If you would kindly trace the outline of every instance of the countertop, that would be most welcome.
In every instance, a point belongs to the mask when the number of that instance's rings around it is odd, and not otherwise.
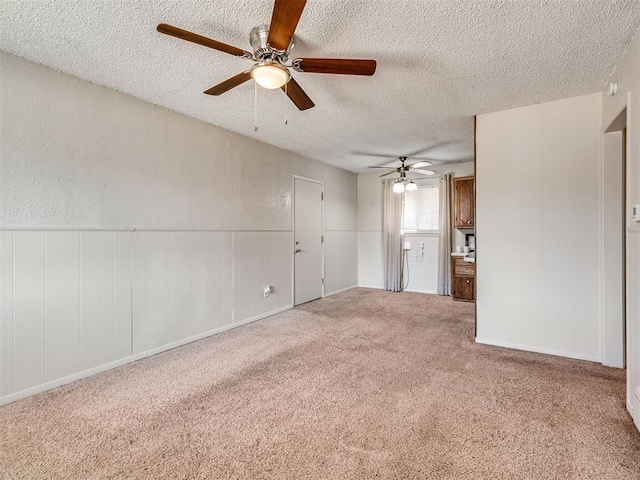
[[[452,252],[451,255],[453,257],[463,257],[464,262],[475,263],[475,252],[473,251],[468,253],[458,252]]]

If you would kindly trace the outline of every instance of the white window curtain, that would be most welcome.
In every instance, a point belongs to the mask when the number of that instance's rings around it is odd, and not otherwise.
[[[403,204],[404,194],[395,193],[392,191],[394,180],[386,180],[384,184],[383,236],[384,260],[384,279],[385,289],[395,292],[403,290],[402,279],[402,267],[403,259],[402,255],[403,241],[403,235],[400,233],[403,226]]]
[[[439,236],[438,277],[437,290],[438,294],[447,296],[451,295],[452,290],[451,285],[452,281],[451,262],[451,206],[452,178],[451,174],[445,174],[439,181]]]

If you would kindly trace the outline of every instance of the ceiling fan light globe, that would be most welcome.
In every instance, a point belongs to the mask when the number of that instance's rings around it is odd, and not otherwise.
[[[250,73],[255,82],[262,87],[268,89],[275,89],[280,88],[290,80],[290,74],[286,68],[277,64],[269,63],[267,64],[258,64],[253,67]]]
[[[405,186],[406,191],[416,191],[418,188],[417,184],[412,181],[414,180],[412,180]]]
[[[394,193],[404,193],[405,191],[405,187],[404,183],[399,180],[393,184],[393,185],[392,189]]]

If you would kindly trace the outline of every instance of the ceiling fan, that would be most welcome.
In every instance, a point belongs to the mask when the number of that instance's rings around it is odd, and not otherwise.
[[[405,162],[410,158],[405,156],[401,156],[397,158],[401,162],[401,166],[397,167],[371,166],[367,168],[376,168],[389,169],[390,171],[379,176],[382,177],[386,176],[396,172],[404,176],[408,172],[412,172],[419,173],[425,175],[432,175],[436,173],[432,170],[426,170],[421,167],[429,166],[434,164],[430,161],[421,161],[411,164],[405,166]]]
[[[244,83],[252,78],[259,85],[268,89],[281,88],[301,111],[316,106],[291,75],[289,69],[304,73],[321,73],[372,76],[376,69],[376,61],[367,59],[321,58],[296,58],[290,61],[289,57],[293,44],[292,39],[307,0],[275,0],[271,21],[269,25],[259,25],[250,31],[250,42],[253,53],[161,22],[156,28],[159,32],[211,48],[226,53],[253,61],[254,65],[249,69],[214,86],[203,93],[211,95],[220,95]]]
[[[410,178],[405,175],[409,172],[413,172],[425,175],[434,175],[435,171],[421,168],[432,165],[432,161],[421,161],[407,165],[405,163],[409,158],[405,156],[397,157],[401,163],[401,166],[397,167],[371,166],[367,168],[379,168],[390,169],[390,171],[379,176],[382,177],[398,172],[400,176],[393,186],[393,191],[397,193],[401,193],[405,191],[413,191],[418,189],[417,184]]]

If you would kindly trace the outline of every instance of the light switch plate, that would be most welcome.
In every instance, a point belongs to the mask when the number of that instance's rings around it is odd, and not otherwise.
[[[640,205],[633,205],[631,208],[631,218],[633,221],[640,222]]]

